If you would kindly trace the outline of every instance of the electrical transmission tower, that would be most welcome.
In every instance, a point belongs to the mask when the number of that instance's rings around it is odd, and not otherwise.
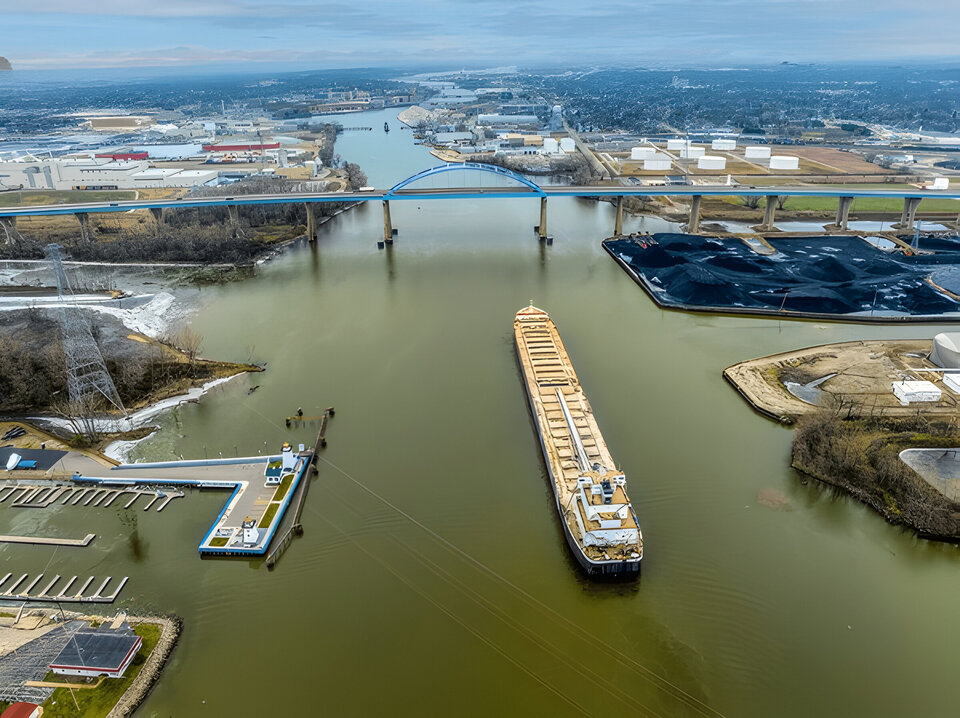
[[[73,293],[63,268],[59,244],[48,244],[45,248],[45,254],[51,265],[56,277],[60,310],[69,399],[72,412],[80,411],[88,429],[92,429],[92,413],[104,398],[122,412],[126,414],[113,380],[107,370],[103,357],[93,336],[90,325],[73,299]]]

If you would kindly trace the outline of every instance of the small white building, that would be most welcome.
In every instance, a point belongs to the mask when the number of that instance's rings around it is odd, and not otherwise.
[[[551,155],[560,154],[561,151],[559,143],[555,138],[547,136],[543,138],[542,153],[546,155]]]
[[[756,145],[746,147],[744,156],[748,159],[765,159],[770,158],[771,154],[770,146]]]
[[[719,151],[730,151],[736,149],[736,140],[719,138],[713,140],[711,144],[711,149]]]
[[[799,169],[799,158],[795,156],[783,155],[775,155],[770,157],[769,169],[774,170],[795,170]]]
[[[287,442],[285,442],[282,447],[281,456],[281,469],[284,473],[294,471],[297,461],[297,456],[294,454],[292,446]]]
[[[656,148],[651,146],[644,146],[640,147],[635,147],[631,148],[631,154],[630,159],[635,161],[639,160],[643,160],[651,157],[657,153]]]
[[[699,156],[697,165],[698,169],[711,170],[724,170],[726,167],[726,158],[724,157],[712,155],[704,155],[700,157]]]
[[[670,171],[672,164],[671,159],[666,155],[657,153],[651,157],[643,160],[643,170],[648,171]]]
[[[913,381],[909,381],[893,382],[892,387],[893,393],[900,403],[905,406],[917,402],[935,402],[940,401],[942,395],[942,391],[930,381],[923,380]]]

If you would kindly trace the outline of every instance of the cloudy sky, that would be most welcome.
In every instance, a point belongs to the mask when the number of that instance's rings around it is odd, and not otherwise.
[[[325,2],[291,0],[0,0],[0,52],[21,69],[194,65],[241,62],[305,68],[392,65],[446,67],[513,64],[568,65],[596,62],[631,65],[727,65],[798,61],[892,61],[958,58],[956,31],[960,17],[960,0],[691,0],[332,0]]]

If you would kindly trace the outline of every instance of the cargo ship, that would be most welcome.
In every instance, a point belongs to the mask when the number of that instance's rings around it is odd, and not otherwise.
[[[625,474],[618,469],[604,441],[590,406],[555,325],[547,313],[531,305],[517,312],[514,324],[516,347],[525,387],[566,540],[574,556],[589,575],[600,577],[634,577],[639,575],[642,556],[642,536],[638,521],[627,494]]]

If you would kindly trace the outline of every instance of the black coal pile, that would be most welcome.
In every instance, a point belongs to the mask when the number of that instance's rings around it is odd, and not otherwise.
[[[858,314],[928,316],[960,312],[959,303],[927,282],[930,276],[951,276],[950,287],[960,286],[960,241],[941,241],[934,254],[906,255],[883,252],[857,237],[805,237],[768,240],[778,252],[770,256],[758,255],[739,240],[706,238],[693,235],[663,233],[652,235],[656,243],[628,238],[608,240],[605,244],[664,305],[691,308],[738,308],[775,312],[782,311],[829,315],[854,315]]]

